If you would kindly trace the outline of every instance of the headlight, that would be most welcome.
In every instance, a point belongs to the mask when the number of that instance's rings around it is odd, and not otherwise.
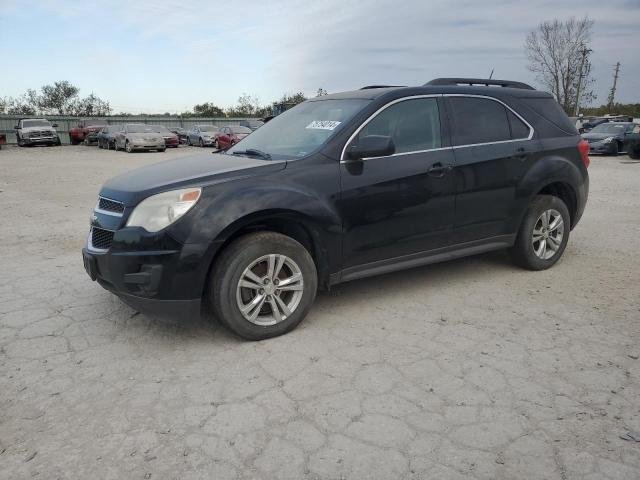
[[[610,142],[614,141],[615,137],[608,137],[601,141],[604,143],[612,143]]]
[[[160,193],[149,197],[142,201],[134,210],[128,220],[126,226],[138,226],[143,228],[149,232],[156,232],[165,228],[177,220],[189,211],[197,202],[201,194],[201,188],[189,188]]]

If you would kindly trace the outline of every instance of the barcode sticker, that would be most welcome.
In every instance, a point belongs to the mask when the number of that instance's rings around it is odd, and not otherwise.
[[[306,129],[314,129],[333,130],[342,122],[338,121],[313,121],[308,126],[307,124]]]

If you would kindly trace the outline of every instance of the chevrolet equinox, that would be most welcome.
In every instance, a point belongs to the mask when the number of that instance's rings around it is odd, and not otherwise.
[[[289,332],[306,316],[314,301],[317,289],[356,279],[498,249],[509,249],[516,264],[531,270],[547,269],[559,260],[584,209],[588,193],[589,147],[552,96],[517,81],[448,78],[434,80],[421,87],[372,87],[310,99],[281,114],[223,153],[207,152],[139,168],[107,181],[100,191],[83,255],[85,269],[91,278],[138,310],[175,316],[199,314],[205,302],[216,318],[242,337],[256,341]]]

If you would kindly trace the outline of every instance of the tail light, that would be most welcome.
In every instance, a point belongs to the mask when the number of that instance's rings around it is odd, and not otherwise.
[[[589,167],[590,163],[589,155],[590,147],[589,142],[583,139],[578,143],[578,149],[582,157],[583,162],[587,168]]]

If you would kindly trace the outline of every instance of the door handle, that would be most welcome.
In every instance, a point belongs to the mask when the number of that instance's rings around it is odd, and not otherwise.
[[[519,147],[518,149],[517,147],[516,153],[510,158],[521,160],[525,160],[527,157],[527,153],[524,147]]]
[[[449,164],[444,164],[437,162],[432,165],[427,171],[427,174],[434,177],[442,177],[446,174],[453,169],[453,165]]]

